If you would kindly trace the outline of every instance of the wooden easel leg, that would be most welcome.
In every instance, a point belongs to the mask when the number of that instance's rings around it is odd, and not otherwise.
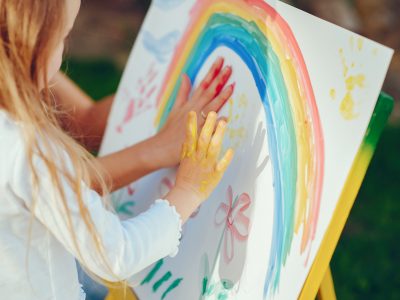
[[[122,287],[116,288],[110,288],[107,297],[104,299],[107,300],[138,300],[138,299],[135,295],[130,288],[121,286]]]
[[[334,286],[334,284],[330,267],[329,266],[322,281],[317,295],[317,299],[320,300],[336,300],[336,296]]]

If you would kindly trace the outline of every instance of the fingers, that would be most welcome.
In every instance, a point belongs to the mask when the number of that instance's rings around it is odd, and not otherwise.
[[[229,99],[232,95],[234,91],[235,87],[235,83],[233,83],[225,88],[220,94],[205,107],[203,111],[213,111],[218,112],[224,105]]]
[[[232,74],[232,67],[228,66],[225,66],[224,68],[213,81],[211,84],[203,94],[202,97],[202,101],[206,102],[207,103],[214,99],[217,95],[218,96],[225,86]]]
[[[184,142],[182,146],[181,155],[181,161],[186,158],[188,154],[186,142]]]
[[[219,74],[220,73],[224,63],[224,59],[222,57],[218,57],[220,58],[217,58],[213,65],[204,79],[201,84],[202,89],[205,90],[210,86],[213,81]]]
[[[228,118],[224,116],[220,117],[217,119],[217,122],[219,122],[223,121],[227,123],[228,123]]]
[[[225,154],[223,158],[219,161],[216,167],[216,171],[220,173],[224,173],[227,169],[231,163],[233,159],[234,155],[234,151],[231,149],[229,149]]]
[[[205,157],[208,151],[208,150],[212,135],[214,131],[217,118],[217,114],[214,112],[210,112],[207,118],[200,135],[198,142],[198,151],[197,151],[199,158],[201,158]]]
[[[182,159],[186,157],[192,157],[196,151],[197,147],[197,139],[198,135],[197,130],[197,116],[195,112],[191,111],[188,116],[188,118],[186,128],[186,138],[183,147],[182,155]]]
[[[183,104],[187,102],[192,88],[191,82],[189,77],[185,74],[183,74],[181,78],[181,82],[180,86],[176,99],[173,109],[174,110],[181,107]]]
[[[198,87],[193,95],[193,99],[198,99],[205,90],[210,86],[213,81],[219,74],[220,73],[224,63],[224,59],[220,56],[214,63],[207,74],[203,80],[200,84],[199,89]]]
[[[221,151],[223,140],[226,129],[226,122],[222,121],[221,120],[218,124],[217,128],[211,140],[211,142],[208,151],[207,157],[212,160],[216,160],[219,156]]]

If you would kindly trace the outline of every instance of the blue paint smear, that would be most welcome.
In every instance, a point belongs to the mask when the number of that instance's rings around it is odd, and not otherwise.
[[[148,31],[143,31],[143,44],[147,51],[154,55],[158,62],[163,63],[167,62],[169,56],[175,49],[177,43],[180,37],[180,31],[173,31],[169,33],[158,39],[154,37],[152,33]]]
[[[158,7],[161,9],[167,10],[175,8],[182,4],[185,0],[153,0],[153,3]]]
[[[224,46],[235,52],[244,62],[252,74],[265,110],[268,136],[268,142],[273,172],[274,196],[274,212],[273,229],[270,255],[264,290],[265,297],[272,289],[274,293],[279,283],[281,268],[285,263],[293,238],[295,215],[296,186],[297,178],[297,147],[295,131],[287,88],[281,70],[280,62],[270,43],[254,22],[249,22],[237,16],[229,14],[214,14],[210,19],[199,37],[182,70],[194,82],[200,70],[209,56],[219,47]],[[167,117],[173,106],[179,88],[177,84],[168,102],[167,107],[161,119],[161,127],[165,122]]]

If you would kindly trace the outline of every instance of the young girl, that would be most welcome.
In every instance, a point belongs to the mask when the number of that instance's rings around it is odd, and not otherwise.
[[[233,85],[223,89],[231,73],[230,67],[222,69],[223,60],[219,58],[189,102],[190,84],[185,76],[170,118],[161,132],[151,139],[121,152],[96,160],[82,147],[60,128],[60,122],[65,128],[72,124],[71,132],[76,135],[79,122],[79,108],[68,117],[59,114],[59,107],[74,108],[80,106],[73,103],[65,89],[69,84],[66,80],[56,92],[57,102],[52,101],[48,86],[60,67],[65,38],[71,29],[80,6],[80,0],[0,0],[0,162],[0,295],[5,299],[83,299],[77,278],[75,258],[96,276],[110,282],[125,280],[164,256],[177,254],[182,224],[210,194],[221,179],[233,156],[231,149],[218,161],[226,124],[223,120],[217,124],[216,112],[232,94]],[[101,196],[161,167],[176,165],[180,161],[175,186],[165,198],[156,200],[149,210],[134,218],[123,221],[104,207]],[[205,123],[198,136],[198,125]],[[187,118],[186,127],[181,125],[183,118]],[[196,110],[202,118],[198,123]]]

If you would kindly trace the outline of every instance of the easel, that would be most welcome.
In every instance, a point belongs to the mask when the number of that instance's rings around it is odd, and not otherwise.
[[[316,294],[320,300],[332,300],[336,299],[333,281],[329,264],[341,234],[355,200],[364,178],[370,162],[381,134],[386,124],[394,104],[393,98],[384,93],[381,93],[377,102],[375,109],[362,145],[361,146],[349,174],[333,216],[311,269],[299,298],[301,300],[315,299]]]
[[[320,300],[336,300],[334,285],[330,267],[329,264],[343,229],[362,183],[370,162],[375,151],[375,147],[386,124],[393,107],[394,102],[392,97],[384,93],[381,93],[376,105],[375,109],[362,145],[361,146],[349,174],[330,224],[315,259],[298,300],[310,300],[316,298]],[[125,291],[121,289],[112,289],[105,300],[138,300],[130,290]]]

